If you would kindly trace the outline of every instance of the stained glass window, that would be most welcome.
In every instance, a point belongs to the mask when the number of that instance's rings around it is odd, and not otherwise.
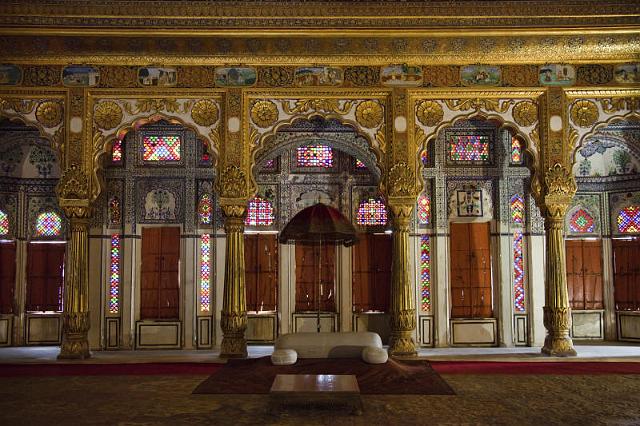
[[[52,211],[40,213],[37,217],[36,222],[36,235],[44,237],[51,236],[57,236],[61,233],[62,227],[62,221],[60,216],[56,213]]]
[[[422,194],[418,197],[417,204],[417,215],[419,224],[426,225],[424,224],[429,224],[430,220],[430,199],[427,194]]]
[[[366,166],[361,160],[357,159],[355,161],[355,165],[356,169],[366,169]]]
[[[121,244],[120,235],[114,233],[111,237],[111,250],[110,267],[109,300],[109,313],[116,314],[119,312],[119,296],[120,274]]]
[[[518,194],[516,194],[511,197],[510,201],[511,215],[511,219],[513,223],[520,224],[524,223],[525,207],[523,198]]]
[[[522,164],[523,158],[523,149],[522,142],[515,137],[511,137],[511,164]]]
[[[210,311],[210,281],[211,271],[210,266],[211,252],[210,254],[211,247],[210,234],[202,234],[200,241],[200,305],[201,311]]]
[[[420,158],[423,165],[424,166],[428,166],[429,159],[428,154],[429,153],[425,150],[423,150],[420,154]]]
[[[117,226],[121,224],[121,214],[120,201],[118,197],[113,197],[109,203],[109,222],[111,226],[115,225]]]
[[[199,223],[204,225],[208,225],[212,223],[212,219],[213,207],[211,196],[205,192],[200,198],[198,206],[198,211]]]
[[[595,230],[595,222],[593,217],[584,209],[580,208],[571,215],[569,222],[569,227],[571,232],[578,233],[593,233]]]
[[[273,224],[274,218],[274,212],[271,201],[256,197],[249,201],[249,204],[245,221],[245,226],[269,226]]]
[[[316,167],[331,168],[333,165],[333,152],[331,147],[323,145],[317,145],[313,146],[297,147],[297,165],[300,167]]]
[[[514,308],[516,312],[525,312],[525,300],[524,277],[523,241],[524,237],[521,231],[514,232],[513,246],[513,250],[514,298]]]
[[[9,219],[8,214],[3,211],[0,210],[0,235],[7,235],[9,232]]]
[[[640,205],[633,205],[624,208],[620,211],[618,215],[617,220],[618,229],[620,233],[636,233],[640,232]]]
[[[369,198],[369,199],[361,201],[357,212],[357,219],[356,221],[358,225],[371,226],[375,226],[386,225],[387,221],[387,210],[385,204],[381,199],[373,198]]]
[[[181,157],[180,149],[181,143],[181,137],[176,135],[170,136],[165,135],[157,136],[149,135],[143,137],[143,157],[144,161],[179,161]]]
[[[202,151],[201,160],[199,160],[203,163],[209,163],[211,160],[211,155],[209,154],[207,142],[203,140],[201,141],[202,145]]]
[[[485,135],[452,135],[449,144],[449,159],[455,161],[489,161],[489,136]]]
[[[111,157],[112,163],[120,163],[122,162],[123,152],[123,147],[122,140],[118,139],[113,142],[111,153]]]
[[[263,168],[266,169],[271,169],[275,168],[275,159],[270,159],[263,162]]]
[[[430,237],[427,235],[422,235],[420,241],[420,277],[421,299],[421,307],[422,311],[429,311],[431,310],[430,265]]]

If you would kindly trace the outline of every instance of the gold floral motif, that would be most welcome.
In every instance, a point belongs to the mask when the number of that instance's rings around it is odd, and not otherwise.
[[[33,86],[54,86],[60,84],[61,78],[61,67],[57,66],[32,66],[26,68],[24,72],[24,85]]]
[[[355,114],[356,116],[356,121],[361,125],[366,128],[374,128],[378,127],[381,123],[383,119],[384,112],[382,106],[378,102],[371,100],[360,102],[360,104],[356,108]]]
[[[194,104],[191,112],[191,116],[195,123],[201,126],[205,126],[207,127],[213,125],[218,119],[219,112],[216,103],[212,101],[207,99],[203,99],[198,101]]]
[[[104,101],[97,105],[94,112],[94,120],[98,127],[105,130],[110,130],[117,126],[122,122],[123,114],[121,107],[115,101]]]
[[[157,99],[139,99],[135,101],[135,107],[131,103],[127,103],[123,106],[126,112],[132,115],[136,115],[141,113],[156,112],[162,112],[177,113],[175,112],[188,113],[192,102],[186,102],[181,106],[180,102],[176,99],[166,98],[159,98]]]
[[[28,114],[32,112],[36,105],[36,101],[23,99],[9,98],[8,99],[0,98],[0,110],[4,111],[11,110],[15,111],[17,113]]]
[[[414,173],[406,164],[401,162],[392,167],[389,173],[388,189],[391,196],[410,196],[414,195],[416,189]]]
[[[545,178],[546,194],[553,196],[573,196],[577,189],[576,183],[572,173],[569,172],[566,167],[559,163],[557,163],[550,167],[545,174]]]
[[[423,68],[424,80],[424,85],[430,87],[445,87],[460,86],[460,66],[428,66]]]
[[[447,99],[444,101],[448,108],[454,111],[466,111],[472,109],[479,110],[483,109],[487,111],[494,111],[500,113],[506,112],[513,103],[513,100],[505,100],[501,101],[496,99],[471,98],[467,99]]]
[[[272,101],[268,100],[259,100],[254,103],[251,109],[251,117],[253,122],[258,126],[264,128],[272,126],[277,120],[279,115],[278,112],[277,107]]]
[[[345,101],[341,106],[341,101],[337,99],[310,99],[308,100],[296,100],[293,107],[291,107],[289,100],[283,100],[281,103],[283,110],[286,114],[292,115],[309,112],[310,111],[320,111],[330,113],[335,113],[341,115],[347,115],[354,105],[354,101]]]
[[[269,67],[261,68],[259,72],[259,82],[261,82],[265,85],[269,87],[283,87],[292,85],[294,76],[293,67],[277,67]]]
[[[516,104],[513,109],[513,117],[516,123],[523,127],[528,127],[532,125],[538,121],[538,111],[537,106],[534,102],[530,101],[521,101]]]
[[[612,66],[606,65],[593,64],[589,65],[580,66],[577,70],[577,82],[581,84],[600,85],[609,83],[613,78],[613,71]]]
[[[234,165],[230,165],[224,169],[216,183],[216,190],[223,198],[247,198],[247,185],[245,174],[240,168]]]
[[[440,122],[441,122],[444,116],[443,108],[438,102],[430,100],[424,100],[418,104],[416,111],[416,115],[419,121],[425,126],[430,127],[436,126]]]
[[[621,98],[600,99],[600,103],[604,112],[611,114],[612,113],[626,110],[633,111],[640,110],[640,98],[628,97],[623,97]]]
[[[44,127],[51,128],[57,126],[62,120],[62,107],[59,102],[51,101],[45,101],[40,103],[36,109],[36,117],[37,121],[41,123]]]
[[[538,67],[534,65],[512,65],[503,67],[503,80],[507,86],[517,87],[538,86]]]
[[[89,180],[81,168],[78,164],[71,164],[68,168],[64,170],[56,188],[56,192],[59,198],[64,199],[85,199],[88,197],[89,189]]]
[[[379,76],[380,71],[378,67],[358,66],[354,66],[352,67],[348,67],[345,69],[344,76],[345,81],[349,82],[354,86],[364,87],[377,85],[379,83],[380,75]]]
[[[570,113],[573,123],[583,128],[591,127],[597,120],[599,115],[597,107],[594,102],[587,100],[578,100],[571,106]]]
[[[137,67],[106,66],[99,67],[100,72],[99,87],[137,87]]]

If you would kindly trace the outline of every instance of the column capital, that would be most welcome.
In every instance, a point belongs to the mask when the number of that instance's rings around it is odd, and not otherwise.
[[[577,190],[577,185],[574,177],[569,168],[564,165],[556,162],[553,166],[548,168],[545,174],[544,180],[545,184],[543,189],[544,211],[545,218],[557,218],[563,220],[567,210]]]

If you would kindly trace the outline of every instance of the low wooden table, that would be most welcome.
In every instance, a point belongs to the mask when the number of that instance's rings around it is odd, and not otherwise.
[[[294,407],[303,408],[321,408],[326,409],[349,408],[354,415],[362,415],[362,404],[358,383],[355,375],[297,375],[279,374],[275,379],[270,390],[270,403],[272,411],[279,414],[285,409]]]

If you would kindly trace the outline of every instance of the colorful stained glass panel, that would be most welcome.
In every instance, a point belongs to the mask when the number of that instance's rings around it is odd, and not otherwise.
[[[116,314],[119,312],[119,296],[120,274],[121,244],[120,235],[114,234],[111,238],[111,247],[110,270],[109,297],[109,313]]]
[[[210,234],[202,234],[200,241],[200,305],[201,311],[209,312],[210,308],[210,283],[211,271],[210,267],[211,253],[211,247]]]
[[[323,145],[317,145],[313,146],[297,147],[297,165],[300,167],[314,167],[331,168],[333,165],[333,151],[331,147]]]
[[[428,154],[426,150],[423,150],[420,154],[420,158],[423,165],[424,166],[428,166],[429,161],[429,157]]]
[[[516,194],[511,197],[510,202],[511,215],[511,219],[513,223],[520,224],[524,223],[525,209],[524,200],[520,194]]]
[[[387,209],[382,199],[370,198],[369,199],[361,201],[358,209],[356,221],[358,225],[369,226],[377,226],[386,225],[388,219],[387,216]]]
[[[418,197],[417,204],[417,215],[419,224],[425,225],[430,223],[430,198],[426,194],[422,194]]]
[[[249,201],[249,202],[245,224],[247,226],[269,226],[273,224],[274,218],[274,212],[272,204],[270,201],[257,197],[256,197]]]
[[[154,136],[150,135],[143,138],[143,157],[144,161],[179,161],[181,157],[181,137],[176,135],[170,136],[166,135],[160,136]]]
[[[489,136],[485,135],[451,135],[449,143],[449,158],[453,161],[474,161],[485,162],[489,160]]]
[[[617,219],[618,231],[621,233],[640,233],[640,205],[633,205],[623,208],[619,213]]]
[[[357,159],[355,161],[355,165],[356,169],[366,169],[366,166],[361,160]]]
[[[199,223],[203,225],[210,225],[212,222],[213,206],[210,194],[202,194],[198,206],[198,213]]]
[[[522,142],[515,137],[512,137],[511,142],[511,164],[522,164],[523,158],[523,151]]]
[[[513,250],[514,298],[514,310],[519,313],[525,312],[525,300],[524,277],[523,241],[524,237],[522,232],[519,231],[514,233],[513,246]]]
[[[211,155],[209,154],[208,147],[207,143],[205,141],[201,141],[202,145],[202,151],[201,160],[199,160],[203,163],[209,163],[211,160]]]
[[[122,140],[118,139],[116,140],[115,140],[112,146],[111,155],[111,159],[113,163],[120,163],[122,162],[123,152],[123,147]]]
[[[0,211],[0,235],[7,235],[9,232],[9,219],[8,214],[3,211]]]
[[[420,239],[420,278],[421,310],[427,312],[431,310],[431,291],[430,283],[431,285],[430,266],[430,237],[427,235],[422,235]]]
[[[595,222],[593,217],[585,210],[581,208],[574,212],[571,216],[569,222],[569,227],[571,232],[578,233],[593,233],[595,230]]]
[[[41,237],[56,236],[60,235],[62,228],[62,221],[60,216],[56,213],[50,211],[41,213],[37,216],[36,223],[36,235]]]

